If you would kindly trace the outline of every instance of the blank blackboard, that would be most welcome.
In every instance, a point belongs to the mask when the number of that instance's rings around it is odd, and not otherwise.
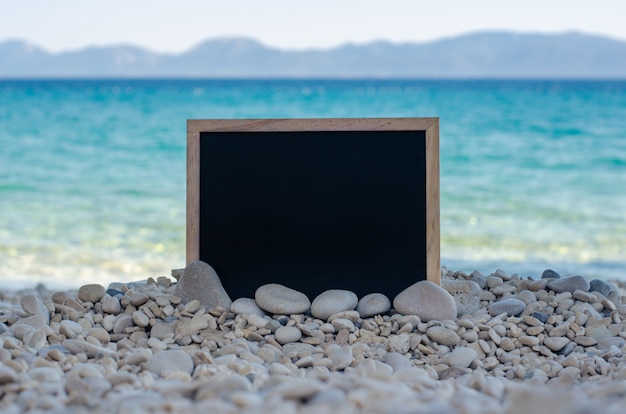
[[[305,293],[311,298],[328,289],[349,289],[361,297],[369,293],[382,292],[391,298],[408,286],[420,280],[428,279],[439,283],[439,185],[438,118],[402,118],[395,119],[209,120],[188,120],[187,262],[201,259],[214,267],[231,298],[252,297],[259,286],[269,283],[279,283]]]

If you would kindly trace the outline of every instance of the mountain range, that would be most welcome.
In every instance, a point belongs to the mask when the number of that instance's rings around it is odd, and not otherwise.
[[[119,45],[93,47],[58,53],[51,53],[40,47],[21,40],[0,41],[0,78],[445,78],[516,78],[603,79],[626,78],[626,41],[595,35],[572,32],[553,34],[502,32],[479,32],[427,42],[396,43],[380,41],[363,44],[349,44],[327,49],[285,50],[265,45],[251,38],[219,38],[206,40],[188,51],[177,54],[159,53],[135,46]]]

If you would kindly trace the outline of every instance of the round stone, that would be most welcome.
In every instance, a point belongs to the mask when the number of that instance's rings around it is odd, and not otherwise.
[[[544,345],[554,352],[557,352],[564,348],[571,341],[566,337],[546,337],[543,341]]]
[[[181,350],[165,350],[156,353],[147,361],[145,367],[150,371],[158,375],[161,375],[170,371],[181,371],[189,374],[193,373],[194,365],[192,358],[185,352]]]
[[[317,296],[313,301],[311,305],[311,314],[316,318],[324,320],[328,319],[329,316],[339,312],[353,310],[356,308],[358,301],[358,297],[352,292],[348,290],[332,289],[324,292]]]
[[[457,366],[465,368],[469,367],[472,363],[478,356],[476,352],[472,348],[466,347],[457,347],[450,353],[446,355],[445,360],[446,363],[451,366]]]
[[[254,314],[263,317],[265,313],[257,304],[255,300],[250,298],[239,298],[232,302],[231,307],[231,311],[235,314],[244,314],[249,315]]]
[[[589,291],[590,285],[589,281],[584,277],[579,275],[575,275],[553,280],[549,283],[548,283],[547,287],[557,293],[568,292],[572,293],[578,289],[585,291]]]
[[[300,340],[302,336],[302,332],[298,328],[291,326],[282,326],[275,331],[275,338],[278,343],[283,344],[289,343],[296,342]]]
[[[380,293],[371,293],[361,298],[358,303],[356,309],[359,314],[361,318],[366,318],[387,313],[391,307],[391,301],[384,294]]]
[[[450,329],[446,328],[442,326],[433,326],[427,329],[426,333],[430,339],[442,345],[451,346],[455,346],[460,343],[461,339],[456,332]]]
[[[424,322],[435,320],[454,320],[457,315],[457,308],[454,298],[445,289],[430,281],[420,281],[410,286],[396,296],[393,302],[394,309],[398,312],[405,315],[416,315]]]
[[[493,303],[489,306],[488,311],[491,316],[496,316],[505,313],[509,316],[516,316],[522,313],[526,309],[526,304],[522,301],[518,299],[514,298],[508,298],[497,302]]]
[[[121,312],[121,305],[119,300],[115,297],[113,297],[107,294],[101,299],[102,307],[103,312],[116,315]]]
[[[104,286],[97,284],[87,284],[89,285],[84,285],[79,288],[78,293],[78,297],[81,301],[86,302],[90,302],[94,303],[99,301],[105,294],[105,290]]]
[[[255,299],[258,306],[267,312],[274,314],[288,315],[305,313],[310,309],[311,303],[307,296],[303,293],[279,284],[267,284],[258,288],[255,293]]]

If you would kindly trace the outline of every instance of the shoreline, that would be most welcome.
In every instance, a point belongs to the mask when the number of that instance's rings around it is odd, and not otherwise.
[[[488,275],[443,270],[442,279],[455,302],[455,311],[469,313],[438,319],[390,310],[370,317],[351,309],[314,318],[311,310],[285,315],[268,313],[249,303],[248,313],[216,307],[208,308],[198,299],[185,300],[178,289],[181,273],[140,282],[82,286],[76,290],[55,292],[34,288],[0,295],[0,408],[4,412],[180,412],[231,412],[260,413],[322,412],[337,408],[343,412],[452,412],[475,413],[570,412],[576,411],[618,413],[626,402],[626,325],[626,286],[620,281],[586,283],[575,276],[531,280],[499,270]]]

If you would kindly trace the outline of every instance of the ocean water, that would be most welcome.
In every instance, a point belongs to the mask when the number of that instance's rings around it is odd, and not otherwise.
[[[31,286],[40,282],[50,287],[75,287],[90,282],[128,281],[169,274],[171,269],[185,267],[186,120],[192,118],[393,117],[440,117],[441,197],[441,264],[453,270],[492,272],[498,268],[525,276],[539,277],[546,267],[562,273],[626,280],[626,82],[528,81],[236,80],[80,80],[30,81],[0,81],[0,282],[7,287]]]

